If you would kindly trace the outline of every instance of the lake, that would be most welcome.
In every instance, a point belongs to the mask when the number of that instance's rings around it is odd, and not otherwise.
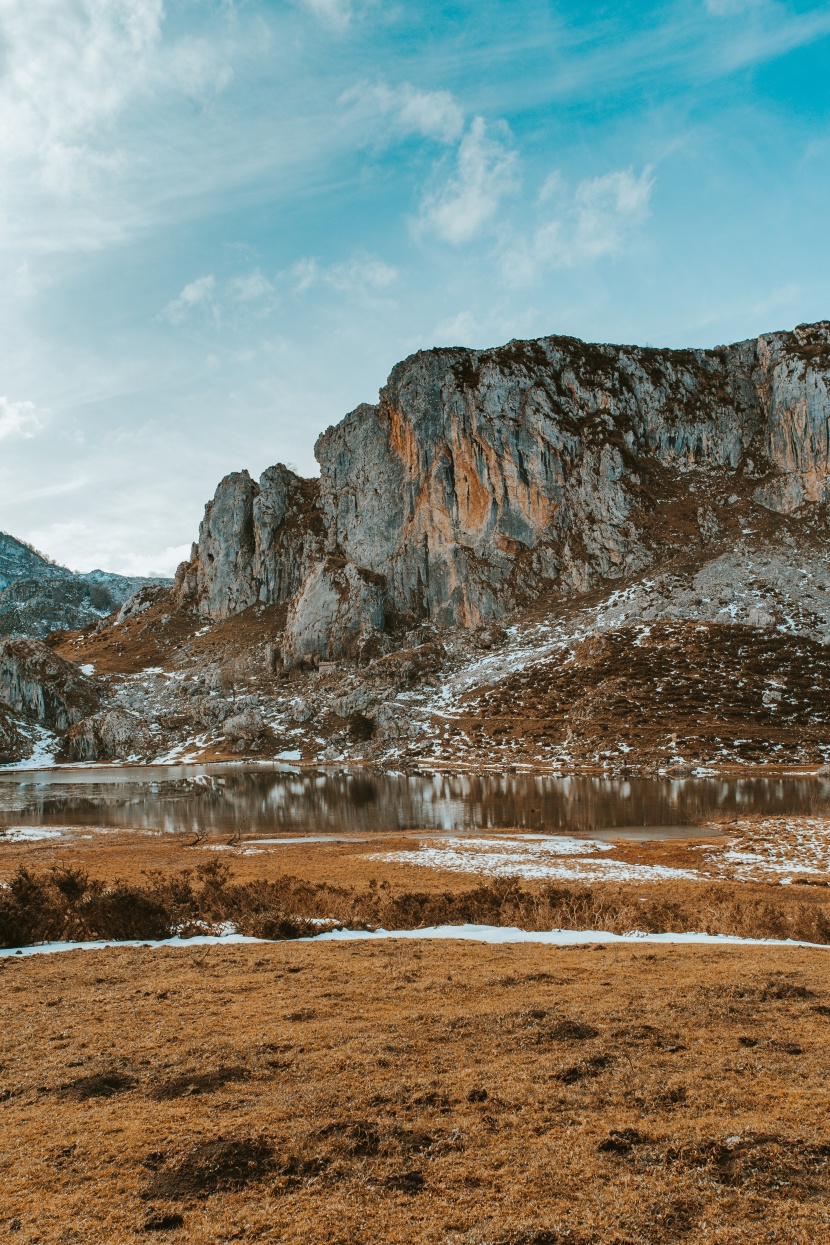
[[[452,832],[509,828],[529,832],[587,834],[597,837],[664,838],[687,837],[691,828],[715,816],[807,814],[828,810],[829,784],[810,778],[718,778],[617,780],[583,776],[566,778],[525,775],[381,775],[363,770],[301,770],[286,766],[191,765],[187,766],[61,769],[0,773],[0,826],[52,825],[103,826],[183,832],[316,836],[414,831]]]

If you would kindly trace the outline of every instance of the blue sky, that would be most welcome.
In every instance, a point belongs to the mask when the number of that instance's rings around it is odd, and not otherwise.
[[[491,346],[513,338],[565,332],[593,340],[708,346],[830,316],[830,4],[773,0],[685,0],[615,4],[328,0],[0,0],[0,525],[76,568],[169,574],[195,537],[204,504],[225,472],[247,466],[254,474],[280,459],[311,475],[316,434],[361,401],[373,401],[394,362],[419,348],[439,344]]]

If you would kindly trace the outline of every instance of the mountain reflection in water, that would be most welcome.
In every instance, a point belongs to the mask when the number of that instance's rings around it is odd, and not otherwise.
[[[402,830],[456,831],[513,828],[534,832],[589,832],[621,827],[696,825],[716,816],[816,814],[817,798],[829,809],[830,785],[811,779],[748,779],[616,780],[582,776],[567,778],[513,774],[501,776],[445,775],[424,776],[382,775],[355,770],[286,772],[286,768],[200,766],[0,773],[0,824],[83,825],[210,833],[239,829],[245,833],[295,834],[386,833]]]

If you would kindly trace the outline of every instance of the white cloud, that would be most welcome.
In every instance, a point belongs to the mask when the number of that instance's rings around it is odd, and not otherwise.
[[[383,120],[396,136],[416,135],[446,143],[454,142],[462,133],[464,122],[463,111],[451,93],[445,90],[423,91],[405,83],[393,89],[384,83],[361,83],[342,94],[340,104],[352,107],[357,114],[367,120]]]
[[[422,203],[419,223],[421,228],[450,243],[457,245],[471,241],[493,223],[503,199],[518,187],[518,154],[509,147],[510,132],[505,123],[498,123],[489,129],[483,118],[478,115],[462,138],[457,154],[455,171],[440,191],[426,195]]]
[[[398,270],[379,259],[371,256],[356,258],[330,266],[323,266],[314,257],[303,258],[293,265],[290,271],[297,292],[303,292],[315,286],[325,285],[340,292],[356,294],[380,294],[391,288],[398,276]]]
[[[30,159],[46,179],[59,186],[66,182],[67,170],[101,158],[89,144],[94,132],[112,120],[146,71],[147,58],[159,44],[164,13],[163,0],[78,0],[70,5],[64,0],[2,0],[2,15],[4,70],[0,83],[0,151]]]
[[[350,22],[352,15],[352,7],[348,0],[299,0],[300,5],[326,24],[338,29],[344,29]]]
[[[563,268],[591,262],[621,253],[650,214],[650,202],[654,181],[652,169],[647,166],[638,177],[632,169],[619,170],[580,182],[571,197],[560,174],[554,172],[546,181],[538,197],[538,203],[542,208],[553,202],[556,214],[540,221],[527,237],[514,242],[504,252],[502,265],[505,277],[513,286],[529,284],[546,268],[555,267]]]
[[[177,298],[168,303],[161,313],[161,317],[176,325],[183,323],[191,313],[198,309],[206,312],[213,321],[218,323],[219,311],[215,296],[216,282],[213,275],[209,274],[185,285]]]
[[[713,16],[730,16],[740,14],[766,5],[769,0],[704,0],[705,8]]]
[[[581,182],[575,194],[575,214],[576,220],[572,247],[574,258],[594,259],[618,252],[624,243],[632,227],[642,224],[649,215],[649,204],[654,182],[651,168],[647,167],[637,178],[632,169],[621,170]]]
[[[6,243],[19,250],[24,243],[41,252],[90,249],[119,240],[138,225],[138,213],[126,197],[135,193],[135,181],[153,167],[147,149],[138,150],[146,106],[208,99],[227,85],[232,75],[218,44],[189,36],[164,40],[165,0],[0,0],[0,218],[4,218]],[[158,128],[152,138],[153,157],[158,158]]]
[[[232,297],[243,303],[253,303],[265,298],[274,293],[274,286],[264,275],[258,267],[250,273],[233,278],[229,283],[229,291]]]
[[[34,436],[39,430],[41,425],[35,405],[28,401],[12,401],[4,396],[0,395],[0,440],[15,438],[28,438]]]

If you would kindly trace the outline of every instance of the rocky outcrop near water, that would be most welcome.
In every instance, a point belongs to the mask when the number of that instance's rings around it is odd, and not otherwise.
[[[146,724],[137,715],[119,707],[106,708],[79,722],[69,729],[63,742],[63,752],[67,759],[73,761],[101,761],[137,759],[145,752],[152,741]]]
[[[144,586],[107,623],[49,639],[76,672],[91,671],[98,700],[62,729],[17,719],[31,746],[67,760],[220,760],[243,756],[338,763],[354,760],[403,769],[434,766],[618,773],[690,772],[696,768],[754,764],[818,766],[830,761],[830,721],[824,711],[830,637],[828,454],[830,324],[822,323],[707,352],[588,345],[571,338],[548,338],[487,351],[423,351],[395,368],[376,405],[360,407],[317,440],[320,479],[304,480],[280,465],[253,480],[246,471],[226,475],[208,506],[190,560],[179,568],[174,587]]]
[[[98,687],[73,664],[58,656],[42,642],[32,638],[18,637],[0,641],[0,702],[12,713],[56,731],[64,731],[98,709],[101,697]]]
[[[442,349],[420,352],[395,367],[376,405],[362,405],[317,439],[320,481],[303,481],[281,465],[267,471],[256,485],[244,471],[224,478],[207,509],[193,557],[177,576],[178,597],[212,619],[229,618],[257,603],[287,605],[284,659],[325,659],[376,650],[384,632],[427,620],[441,627],[477,627],[549,592],[566,596],[636,574],[690,543],[702,546],[718,537],[718,507],[741,500],[783,515],[828,500],[830,396],[830,323],[824,322],[712,350],[674,350],[586,344],[574,338],[550,337],[485,351]]]

